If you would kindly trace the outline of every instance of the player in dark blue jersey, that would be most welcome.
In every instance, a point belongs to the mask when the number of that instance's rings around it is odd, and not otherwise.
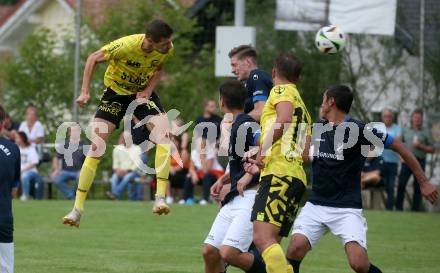
[[[247,252],[252,242],[253,236],[253,228],[251,220],[251,212],[255,197],[258,180],[258,176],[252,176],[244,171],[242,160],[244,153],[249,151],[255,144],[258,133],[259,125],[253,118],[243,112],[244,103],[246,98],[246,90],[240,82],[235,80],[228,80],[219,88],[220,94],[220,104],[223,113],[231,113],[233,117],[228,151],[230,171],[229,169],[231,187],[229,192],[223,200],[222,207],[217,216],[205,241],[203,252],[206,273],[217,273],[225,271],[224,262],[242,269],[247,272],[262,273],[265,267],[261,258],[255,258],[252,253]],[[219,179],[211,189],[211,193],[214,198],[218,198],[225,182]]]
[[[262,70],[257,67],[257,52],[251,45],[242,45],[232,49],[229,54],[231,63],[232,73],[236,76],[238,80],[244,83],[247,90],[247,98],[245,103],[244,112],[248,114],[257,121],[259,122],[264,105],[268,98],[273,85],[271,75]]]
[[[313,126],[312,143],[314,148],[312,165],[313,181],[312,191],[308,201],[295,221],[287,256],[294,268],[295,273],[299,273],[299,264],[309,250],[314,247],[321,237],[328,231],[339,237],[344,246],[350,266],[355,272],[370,273],[382,272],[378,268],[370,263],[367,254],[367,241],[366,237],[367,225],[362,211],[361,190],[361,171],[369,151],[374,148],[373,152],[380,154],[384,147],[392,149],[398,153],[414,173],[420,185],[422,193],[430,202],[435,202],[438,194],[436,188],[429,182],[417,160],[411,153],[400,141],[385,133],[380,132],[369,125],[348,116],[353,99],[353,95],[349,87],[340,85],[329,88],[324,94],[321,109],[321,116],[323,120]]]
[[[14,254],[13,231],[12,199],[12,191],[17,185],[20,180],[21,167],[20,164],[20,152],[17,145],[4,137],[0,134],[0,215],[0,273],[13,273],[14,267]],[[6,114],[3,108],[0,105],[0,131],[1,131]]]

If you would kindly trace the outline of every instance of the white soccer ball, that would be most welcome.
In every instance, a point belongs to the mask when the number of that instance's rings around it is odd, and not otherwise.
[[[318,49],[321,53],[328,54],[335,54],[341,51],[344,47],[346,40],[346,36],[342,30],[338,27],[333,25],[329,25],[321,28],[317,33],[315,39],[315,44]]]

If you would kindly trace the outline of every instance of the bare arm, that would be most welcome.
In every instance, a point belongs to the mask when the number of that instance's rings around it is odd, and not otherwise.
[[[22,173],[31,169],[37,166],[38,165],[34,163],[30,163],[28,164],[23,167],[21,171]]]
[[[231,182],[230,173],[226,173],[224,174],[217,180],[221,181],[222,184],[229,184]]]
[[[210,171],[213,165],[214,161],[213,159],[208,159],[210,160],[204,160],[204,162],[202,162],[202,164],[203,172],[205,173],[209,172],[209,169]]]
[[[310,162],[311,160],[309,153],[310,154],[311,137],[312,136],[307,136],[306,139],[305,146],[304,144],[304,149],[302,154],[302,158],[304,162]]]
[[[55,156],[52,161],[52,175],[53,175],[57,174],[60,169],[59,158],[58,158]]]
[[[433,146],[422,144],[424,143],[418,143],[416,146],[415,144],[416,148],[420,149],[426,153],[433,153],[435,152],[435,148]]]
[[[159,69],[155,71],[155,72],[149,81],[147,86],[142,92],[138,92],[137,94],[137,98],[146,98],[148,99],[151,95],[152,93],[155,89],[162,75],[162,68],[160,67]]]
[[[34,140],[29,142],[37,144],[42,144],[44,141],[44,137],[39,137]]]
[[[258,122],[260,121],[261,116],[265,103],[265,101],[257,101],[254,103],[254,107],[252,111],[247,114],[249,115],[253,118]]]
[[[437,189],[430,183],[423,170],[419,163],[415,157],[406,147],[400,140],[394,139],[390,147],[390,148],[396,152],[401,156],[405,163],[411,170],[416,178],[417,181],[420,185],[422,195],[432,203],[437,200],[438,196]]]
[[[104,53],[101,49],[89,55],[86,62],[84,70],[82,87],[81,89],[81,93],[77,100],[77,103],[82,107],[86,104],[90,97],[90,94],[89,89],[91,80],[97,64],[106,61]]]

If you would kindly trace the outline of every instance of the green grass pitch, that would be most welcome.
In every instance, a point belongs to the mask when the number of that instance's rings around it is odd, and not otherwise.
[[[172,206],[172,214],[165,216],[156,216],[151,213],[151,203],[131,202],[87,201],[86,211],[79,229],[61,225],[61,219],[71,208],[73,202],[63,201],[34,201],[24,202],[14,201],[15,230],[15,273],[79,273],[96,272],[109,273],[115,272],[134,273],[198,273],[203,272],[203,261],[200,253],[203,241],[217,212],[216,206]],[[395,213],[378,211],[367,211],[366,216],[369,226],[368,239],[370,260],[385,272],[405,272],[440,273],[440,218],[438,214]],[[345,258],[343,248],[338,240],[328,234],[319,243],[302,264],[302,273],[332,273],[351,272]],[[235,269],[229,269],[228,273],[241,272]],[[288,243],[285,239],[284,246]]]

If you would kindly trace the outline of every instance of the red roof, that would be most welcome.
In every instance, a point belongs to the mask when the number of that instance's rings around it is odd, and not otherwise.
[[[104,20],[104,11],[109,5],[116,4],[120,1],[117,0],[82,0],[82,10],[86,16],[91,17],[94,25],[98,24]],[[19,10],[24,3],[29,0],[18,0],[16,4],[10,5],[0,5],[0,27],[4,25],[13,14]],[[179,2],[185,6],[191,6],[194,2],[194,0],[181,0],[177,2]],[[74,9],[76,5],[76,0],[63,0],[70,6]]]
[[[0,27],[7,22],[7,21],[24,3],[28,0],[18,0],[16,4],[10,5],[3,5],[5,4],[0,5]]]

